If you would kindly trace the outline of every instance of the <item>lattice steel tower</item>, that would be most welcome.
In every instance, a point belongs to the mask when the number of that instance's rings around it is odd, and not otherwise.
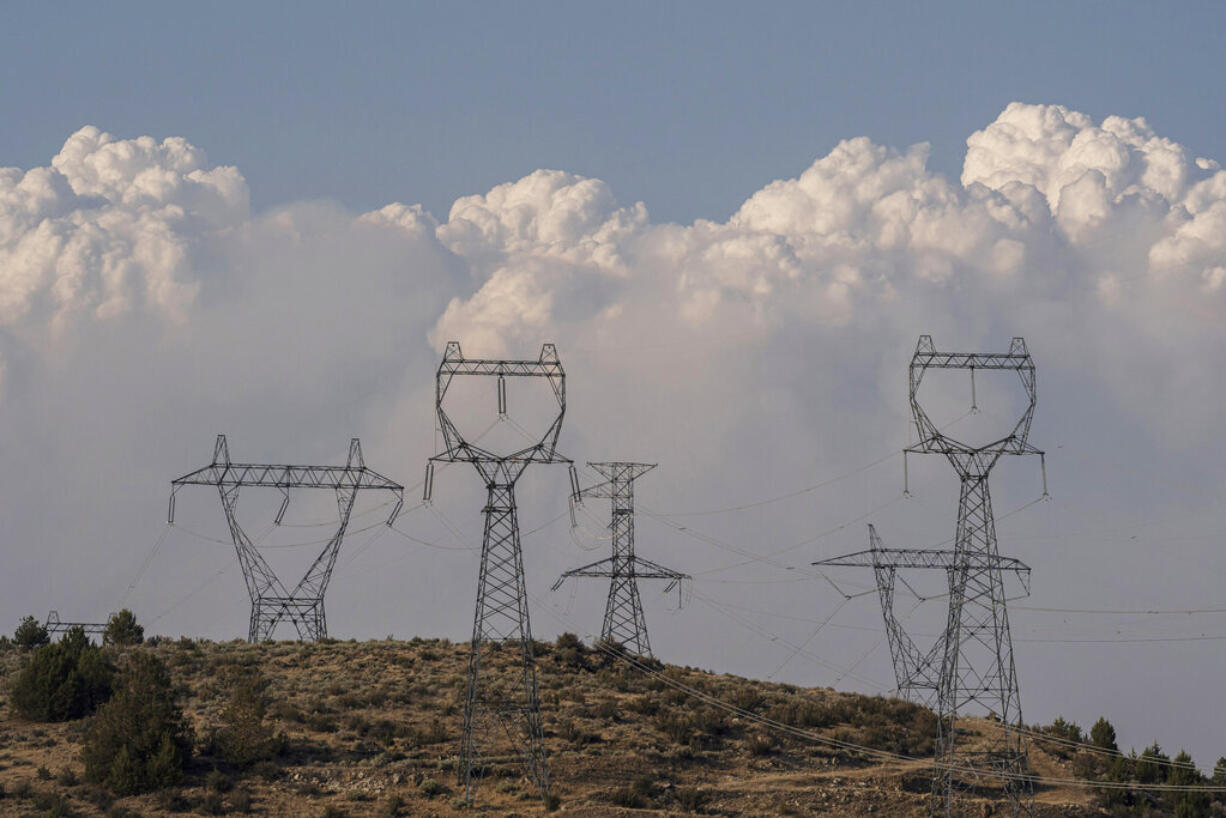
[[[959,814],[959,794],[986,780],[1001,783],[1013,816],[1033,813],[1033,788],[1023,736],[1021,707],[1009,625],[1004,580],[1005,571],[1015,572],[1028,592],[1030,569],[1019,561],[999,556],[988,481],[992,467],[1005,455],[1044,455],[1027,441],[1036,402],[1035,366],[1021,337],[1012,339],[1008,353],[937,353],[930,336],[920,336],[909,370],[909,396],[919,441],[906,452],[944,455],[957,472],[961,486],[953,551],[883,548],[874,528],[870,526],[870,550],[822,561],[814,565],[860,565],[874,568],[899,692],[936,708],[938,716],[935,765],[932,791],[934,812],[950,816]],[[1006,436],[983,446],[971,446],[944,435],[928,417],[917,396],[927,369],[961,369],[970,370],[973,384],[974,370],[1015,370],[1029,401],[1021,417]],[[899,568],[939,568],[947,573],[949,600],[945,632],[928,652],[918,650],[893,613],[893,591]],[[983,737],[974,745],[956,730],[957,715],[973,705],[999,722],[999,733]]]
[[[448,342],[436,379],[436,413],[446,450],[428,461],[423,498],[428,502],[432,494],[434,462],[470,462],[486,484],[487,495],[479,577],[467,679],[464,720],[458,776],[470,804],[475,793],[477,769],[481,766],[481,748],[490,746],[497,732],[504,732],[514,748],[522,755],[527,771],[547,802],[550,786],[543,740],[536,673],[515,496],[515,484],[529,464],[572,463],[555,451],[565,413],[565,375],[553,344],[543,344],[538,361],[465,359],[458,342]],[[455,376],[496,376],[499,417],[506,416],[506,379],[514,377],[545,377],[557,402],[558,412],[538,442],[509,454],[494,453],[464,439],[446,412],[443,401]],[[504,644],[519,652],[517,660],[496,662]],[[572,466],[572,491],[577,489]]]
[[[318,640],[327,637],[324,597],[353,508],[359,491],[376,489],[391,491],[396,501],[386,523],[391,526],[403,505],[403,487],[366,467],[358,438],[351,439],[346,466],[309,466],[233,463],[230,458],[226,435],[217,435],[212,463],[173,481],[167,521],[174,524],[176,493],[185,485],[214,485],[218,490],[252,604],[248,640],[253,643],[270,639],[275,628],[283,619],[290,618],[301,640]],[[239,490],[243,487],[269,487],[279,489],[284,497],[273,522],[280,526],[288,507],[291,488],[330,489],[335,491],[339,515],[339,527],[293,590],[289,593],[239,524],[236,512]]]
[[[636,655],[652,656],[637,583],[637,579],[663,579],[671,581],[665,592],[690,576],[636,556],[634,548],[634,481],[657,465],[628,462],[588,462],[589,466],[607,478],[604,482],[582,489],[573,499],[580,503],[584,497],[610,498],[612,507],[610,524],[612,557],[564,572],[553,586],[554,591],[569,577],[606,577],[611,579],[601,634],[603,640],[615,642]]]

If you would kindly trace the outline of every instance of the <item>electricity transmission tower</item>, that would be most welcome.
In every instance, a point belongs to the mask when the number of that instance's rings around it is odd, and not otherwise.
[[[489,749],[498,733],[504,733],[546,801],[550,795],[516,504],[514,487],[525,469],[532,463],[551,464],[572,462],[555,451],[565,413],[565,375],[553,344],[543,344],[538,360],[465,359],[458,342],[448,342],[436,376],[436,412],[445,450],[428,461],[423,500],[432,498],[434,463],[471,462],[487,487],[479,577],[469,661],[458,779],[470,804],[476,789],[475,775],[481,764],[481,752]],[[557,403],[557,414],[536,443],[507,454],[494,453],[464,438],[445,410],[445,396],[455,376],[496,376],[498,415],[505,418],[507,405],[506,379],[520,377],[545,378]],[[499,658],[505,647],[519,652],[516,659]],[[572,465],[571,471],[572,491],[578,490]]]
[[[1012,816],[1029,815],[1033,813],[1033,788],[1021,731],[1021,707],[1008,618],[1004,573],[1014,572],[1029,592],[1029,568],[1017,560],[999,556],[988,481],[991,470],[1003,455],[1044,455],[1027,441],[1036,402],[1035,367],[1022,338],[1014,337],[1007,353],[937,353],[930,336],[921,335],[909,368],[909,398],[920,441],[906,452],[944,455],[957,472],[961,486],[953,551],[884,548],[874,528],[870,525],[870,549],[813,564],[867,566],[874,571],[900,694],[936,707],[938,718],[932,794],[934,811],[949,816],[958,814],[959,795],[987,779],[1001,782]],[[942,433],[924,411],[917,395],[928,369],[969,369],[973,381],[975,369],[1016,371],[1028,400],[1020,419],[1006,436],[982,446],[967,445]],[[941,569],[947,576],[949,599],[945,631],[929,651],[920,651],[902,628],[893,612],[893,593],[899,569]],[[999,723],[999,731],[972,744],[969,736],[957,734],[957,715],[973,705]]]
[[[554,591],[569,577],[606,577],[611,579],[601,634],[603,640],[617,643],[634,654],[651,657],[651,651],[637,583],[638,579],[669,579],[666,592],[690,576],[636,556],[634,549],[634,481],[657,465],[627,462],[587,463],[607,480],[582,490],[573,499],[580,503],[584,497],[610,498],[613,505],[609,527],[612,535],[612,557],[564,572],[553,586]]]
[[[79,628],[88,635],[102,635],[114,614],[109,614],[106,622],[66,622],[61,620],[56,610],[51,610],[48,615],[44,627],[50,637],[65,633],[74,628]]]
[[[318,640],[327,637],[324,597],[359,490],[377,489],[391,491],[396,502],[386,522],[390,527],[403,505],[403,487],[366,467],[358,438],[351,439],[346,466],[313,466],[236,463],[231,462],[225,435],[217,435],[212,463],[173,481],[167,522],[174,524],[176,493],[185,485],[215,486],[218,490],[252,604],[248,638],[252,643],[270,639],[278,623],[288,617],[302,640]],[[239,524],[236,512],[239,490],[244,487],[269,487],[279,489],[284,497],[273,522],[280,526],[288,507],[291,488],[329,489],[335,491],[339,515],[339,526],[297,585],[289,592]]]

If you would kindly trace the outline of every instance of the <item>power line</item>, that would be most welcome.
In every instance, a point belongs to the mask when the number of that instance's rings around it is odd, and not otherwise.
[[[808,494],[825,487],[853,477],[902,454],[904,450],[898,449],[852,470],[814,484],[782,494],[747,503],[719,508],[696,511],[655,512],[659,515],[672,518],[683,517],[707,516],[741,511],[761,507]]]
[[[610,646],[597,642],[593,647],[603,653],[634,668],[665,685],[691,696],[724,711],[774,730],[838,749],[886,761],[914,763],[922,763],[929,760],[878,749],[821,735],[768,717],[740,707],[684,683]],[[1130,782],[1095,781],[1087,779],[1045,777],[1027,774],[1025,779],[1038,786],[1065,786],[1091,789],[1114,790],[1138,790],[1172,792],[1226,792],[1226,786],[1212,785],[1183,785],[1161,784],[1143,785]],[[991,769],[974,769],[945,766],[952,772],[971,773],[1004,781],[1015,780],[1016,776]],[[543,602],[545,610],[566,626],[574,628],[574,623]]]

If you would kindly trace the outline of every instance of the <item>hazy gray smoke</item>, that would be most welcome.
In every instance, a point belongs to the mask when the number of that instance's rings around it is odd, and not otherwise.
[[[43,169],[0,169],[0,444],[7,460],[0,489],[6,567],[0,623],[56,606],[67,617],[100,617],[123,602],[159,632],[232,636],[245,632],[245,600],[230,548],[188,534],[226,538],[215,496],[199,495],[158,551],[168,480],[207,461],[214,433],[228,431],[236,459],[340,462],[349,436],[362,436],[370,466],[412,485],[432,451],[433,370],[444,342],[458,338],[469,355],[534,356],[542,340],[556,341],[571,378],[563,451],[579,460],[640,459],[662,463],[639,487],[643,555],[695,574],[694,598],[683,612],[647,593],[654,646],[669,659],[716,669],[873,691],[890,687],[889,660],[871,629],[879,622],[872,597],[850,601],[806,643],[843,598],[805,568],[813,558],[863,548],[868,520],[894,545],[931,546],[951,533],[957,494],[948,465],[912,462],[914,500],[902,501],[900,449],[908,438],[905,367],[918,334],[931,332],[940,348],[1004,349],[1012,335],[1026,335],[1039,367],[1040,402],[1032,441],[1048,450],[1053,500],[1001,521],[1001,548],[1035,567],[1033,607],[1170,608],[1218,601],[1223,445],[1213,422],[1223,398],[1223,282],[1226,278],[1226,172],[1135,119],[1093,119],[1062,107],[1014,104],[970,138],[961,181],[928,171],[926,144],[901,150],[850,138],[791,179],[769,182],[725,222],[652,223],[644,203],[622,204],[605,182],[547,169],[456,202],[445,219],[400,202],[359,216],[327,203],[299,203],[252,215],[245,180],[181,138],[121,140],[86,126]],[[1027,720],[1113,718],[1127,743],[1184,743],[1205,763],[1225,725],[1179,703],[1209,696],[1222,664],[1208,652],[1164,644],[1071,645],[1029,640],[1213,630],[1214,620],[1089,619],[1015,610],[1014,619]],[[337,635],[436,633],[463,638],[470,624],[481,497],[475,476],[456,467],[440,475],[435,508],[413,510],[398,527],[445,550],[419,545],[360,521],[342,556],[328,610]],[[561,477],[539,469],[523,481],[524,528],[527,559],[537,632],[598,627],[601,588],[546,595],[559,571],[599,555],[599,505],[568,535]],[[986,432],[1011,422],[1007,385],[981,384],[984,413],[964,418],[970,394],[960,381],[932,399],[943,420]],[[995,500],[1002,515],[1038,496],[1038,464],[1002,465]],[[271,533],[287,572],[308,560],[320,527]],[[1133,683],[1135,666],[1180,665],[1163,684],[1165,710]],[[790,499],[733,512],[684,517],[783,494],[843,477]],[[326,519],[328,505],[303,501],[296,524]],[[246,503],[253,531],[265,527],[256,496]],[[937,602],[917,607],[917,629],[937,611]],[[867,576],[838,579],[863,589]]]

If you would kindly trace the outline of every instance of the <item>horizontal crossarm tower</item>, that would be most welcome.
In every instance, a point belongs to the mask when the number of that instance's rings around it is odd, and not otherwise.
[[[907,581],[899,577],[899,572],[905,570],[941,570],[946,572],[947,580],[955,579],[960,571],[1007,571],[1015,574],[1025,592],[1030,593],[1030,568],[1018,560],[997,555],[959,554],[953,550],[886,548],[873,524],[868,525],[870,549],[814,562],[816,567],[856,567],[871,568],[874,573],[896,680],[896,688],[900,696],[936,710],[941,666],[944,660],[945,636],[938,637],[926,651],[919,648],[903,627],[895,612],[894,599],[897,584],[900,580],[909,588]]]
[[[104,633],[110,621],[114,614],[109,614],[106,622],[72,622],[62,621],[57,611],[53,610],[48,613],[44,626],[49,636],[65,633],[75,628],[80,628],[85,634],[100,635]]]
[[[874,527],[870,526],[870,549],[822,561],[814,565],[871,567],[874,571],[900,694],[935,706],[938,716],[932,792],[933,812],[949,816],[965,814],[961,793],[982,783],[1002,784],[1010,815],[1033,814],[1033,796],[1026,749],[1022,740],[1020,696],[1010,632],[1004,576],[1012,571],[1029,592],[1029,568],[1016,559],[999,556],[989,485],[989,473],[1003,455],[1038,455],[1042,466],[1043,452],[1028,442],[1037,396],[1035,366],[1023,338],[1013,337],[1006,353],[939,352],[929,335],[920,336],[909,367],[909,400],[919,440],[906,453],[944,455],[958,474],[961,486],[953,550],[885,549]],[[1015,371],[1025,397],[1024,411],[1005,435],[982,445],[972,445],[949,436],[932,421],[918,397],[925,375],[930,369],[963,370],[970,374],[973,410],[975,370]],[[936,569],[945,571],[949,598],[945,631],[929,651],[921,651],[906,633],[892,610],[899,570]],[[1000,732],[972,748],[961,741],[956,724],[959,713],[972,706],[999,722]]]
[[[691,577],[635,555],[634,528],[634,481],[654,468],[656,464],[625,462],[588,463],[589,466],[605,477],[605,481],[581,490],[574,495],[573,501],[581,501],[586,497],[610,498],[612,505],[610,523],[612,553],[610,557],[563,573],[553,587],[555,591],[569,577],[610,578],[610,583],[601,634],[603,641],[616,643],[632,653],[648,657],[652,655],[638,587],[638,579],[661,579],[669,581],[668,590]]]
[[[366,467],[359,439],[350,440],[348,459],[344,466],[289,465],[236,463],[230,459],[226,435],[217,435],[212,462],[173,481],[167,522],[174,523],[176,496],[181,487],[192,485],[214,486],[218,490],[252,605],[248,637],[251,643],[270,639],[277,625],[286,618],[290,620],[301,639],[315,641],[327,637],[324,597],[358,493],[364,490],[383,490],[392,494],[394,505],[386,522],[390,527],[403,505],[403,486]],[[273,523],[281,525],[288,507],[291,489],[329,489],[335,492],[339,519],[337,529],[293,590],[287,590],[240,525],[236,515],[239,490],[245,487],[277,488],[283,497]]]

